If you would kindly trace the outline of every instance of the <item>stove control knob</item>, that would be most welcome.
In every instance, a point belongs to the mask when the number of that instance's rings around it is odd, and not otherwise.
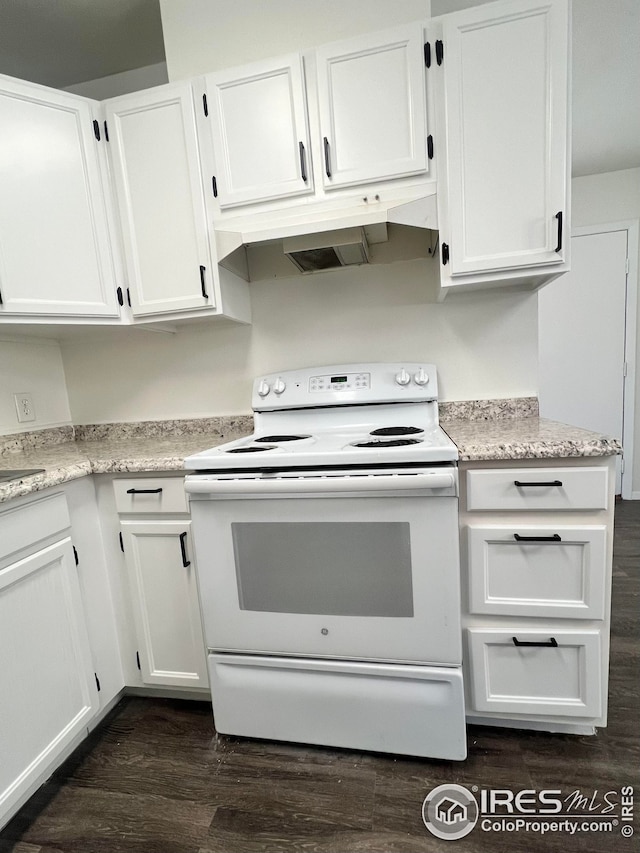
[[[268,383],[264,380],[262,380],[259,385],[257,391],[258,395],[262,398],[264,398],[269,394],[271,389]]]
[[[429,377],[422,367],[418,371],[414,376],[414,381],[417,385],[422,386],[426,385],[429,381]]]
[[[401,386],[405,386],[409,384],[411,380],[411,377],[404,367],[402,370],[396,375],[395,380],[397,384]]]
[[[278,377],[275,382],[273,386],[273,391],[278,395],[282,394],[286,388],[286,384],[281,377]]]

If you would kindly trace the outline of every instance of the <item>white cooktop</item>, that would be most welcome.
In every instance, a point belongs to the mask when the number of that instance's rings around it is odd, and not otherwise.
[[[191,456],[185,460],[185,467],[190,470],[255,469],[297,467],[416,464],[455,461],[458,457],[457,448],[438,425],[436,370],[433,364],[351,364],[292,371],[257,378],[254,383],[253,400],[255,423],[254,434]]]

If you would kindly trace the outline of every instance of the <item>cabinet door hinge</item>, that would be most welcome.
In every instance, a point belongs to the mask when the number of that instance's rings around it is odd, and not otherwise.
[[[116,292],[117,294],[117,300],[120,307],[122,307],[124,303],[122,288],[119,285]]]
[[[206,92],[202,97],[203,105],[203,109],[205,117],[208,117],[209,112],[208,111],[208,102]]]
[[[105,119],[103,123],[103,124],[105,140],[107,142],[109,142],[109,137],[107,121]]]
[[[212,188],[213,196],[217,198],[218,194],[217,184],[216,175],[212,176]]]
[[[447,264],[449,260],[449,245],[443,242],[441,246],[442,262],[443,266]]]
[[[122,532],[119,532],[119,538],[120,548],[123,553],[124,553],[124,548],[123,537]]]
[[[4,304],[3,302],[1,290],[0,292],[0,305]]]
[[[429,42],[425,42],[424,47],[424,60],[426,68],[431,68],[431,46]]]
[[[99,122],[98,121],[94,119],[93,121],[93,125],[94,135],[97,141],[100,141],[101,137],[100,132]]]
[[[622,456],[620,462],[620,469],[621,473],[624,473],[625,469],[625,463],[624,456]]]
[[[623,377],[626,377],[628,374],[628,362],[624,361],[626,362],[623,362]]]
[[[101,691],[101,687],[99,679],[97,675],[97,673],[94,673],[97,690],[99,692]]]
[[[434,153],[434,146],[433,137],[430,133],[427,138],[427,154],[429,160],[433,159]]]
[[[140,658],[139,653],[140,652],[136,651],[136,657],[137,667],[140,671],[141,669]]]
[[[75,546],[72,546],[74,556],[75,564],[77,567],[79,564],[79,559],[77,550]]]
[[[444,53],[444,48],[442,40],[436,40],[435,45],[436,59],[438,66],[442,65],[443,61]]]
[[[131,307],[131,299],[130,294],[130,290],[128,287],[126,288],[127,300],[128,306]]]

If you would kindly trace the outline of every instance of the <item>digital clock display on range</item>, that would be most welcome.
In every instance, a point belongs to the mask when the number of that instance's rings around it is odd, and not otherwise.
[[[334,376],[333,378],[332,376],[330,381],[333,385],[333,383],[344,383],[348,381],[348,377],[346,376]]]

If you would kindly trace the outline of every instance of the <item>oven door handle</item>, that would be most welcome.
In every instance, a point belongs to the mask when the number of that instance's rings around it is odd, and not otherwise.
[[[272,477],[256,479],[217,479],[209,475],[187,477],[185,485],[187,493],[215,499],[238,498],[254,498],[295,495],[312,497],[319,496],[356,494],[375,496],[385,493],[401,492],[419,495],[432,490],[454,489],[456,484],[455,474],[449,471],[439,472],[393,475],[361,475],[314,477]]]

